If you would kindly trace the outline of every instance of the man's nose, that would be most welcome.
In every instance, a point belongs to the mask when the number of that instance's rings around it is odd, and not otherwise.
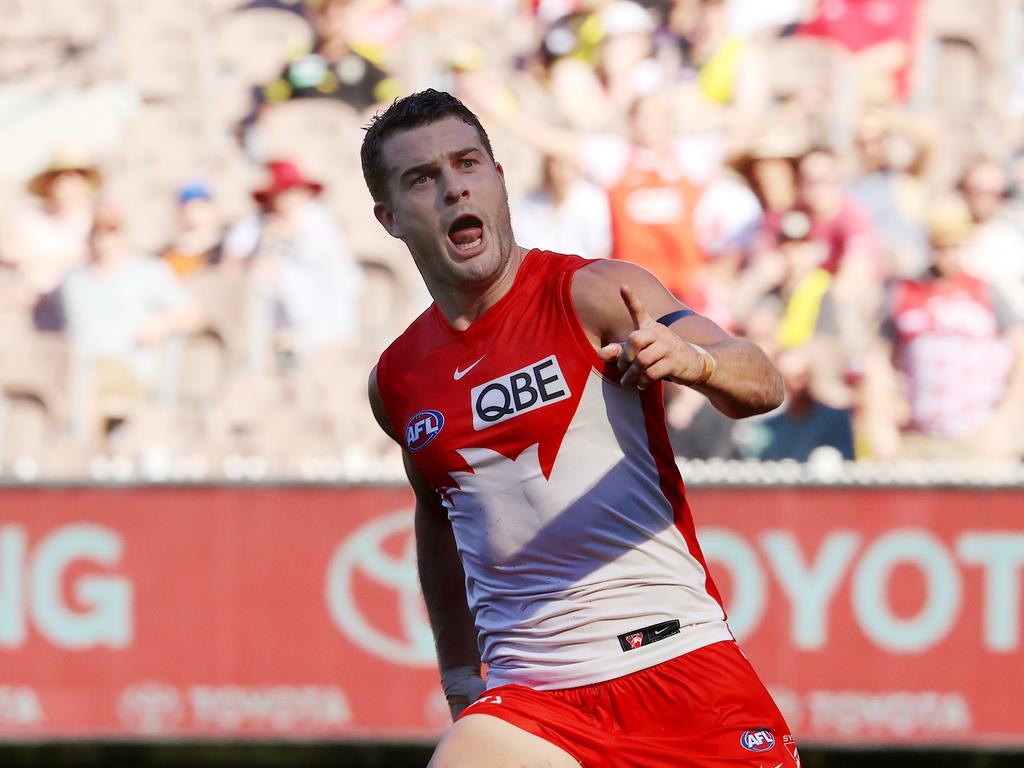
[[[459,200],[469,196],[469,191],[464,179],[451,172],[445,173],[445,188],[444,199],[447,204],[456,204]]]

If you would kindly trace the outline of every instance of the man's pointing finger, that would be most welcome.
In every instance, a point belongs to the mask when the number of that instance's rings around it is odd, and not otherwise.
[[[628,285],[624,284],[620,286],[620,293],[632,319],[635,330],[639,330],[654,324],[654,320],[648,313],[640,300]]]

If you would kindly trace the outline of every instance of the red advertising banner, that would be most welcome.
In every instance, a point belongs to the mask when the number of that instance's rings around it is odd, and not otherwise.
[[[434,739],[448,722],[415,572],[410,493],[386,488],[144,487],[119,489],[0,489],[0,739],[100,738]],[[1017,700],[1024,687],[1021,588],[1024,571],[1024,493],[1017,491],[774,488],[704,489],[690,492],[703,549],[729,607],[731,628],[783,708],[795,733],[806,743],[1024,745],[1024,723]]]

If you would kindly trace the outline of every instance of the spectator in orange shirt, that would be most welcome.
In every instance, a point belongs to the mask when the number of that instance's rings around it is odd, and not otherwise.
[[[674,132],[670,103],[663,93],[655,92],[637,97],[630,109],[627,138],[612,134],[583,134],[553,126],[517,111],[513,112],[496,96],[493,84],[468,78],[463,81],[475,110],[519,138],[546,153],[558,155],[580,164],[589,178],[604,188],[608,199],[612,230],[611,258],[629,260],[649,270],[681,300],[694,303],[695,275],[706,259],[695,232],[695,213],[702,185],[710,181],[721,167],[722,153],[717,141],[704,136],[679,136]]]
[[[197,181],[186,185],[179,190],[177,198],[178,228],[171,242],[162,250],[161,255],[179,276],[183,277],[206,266],[218,264],[220,260],[224,230],[209,187],[203,182]]]

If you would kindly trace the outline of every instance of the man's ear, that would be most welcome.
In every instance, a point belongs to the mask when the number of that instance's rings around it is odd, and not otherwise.
[[[504,189],[506,199],[507,201],[509,197],[505,177],[504,170],[500,162],[495,162],[495,167],[500,178]]]
[[[373,208],[375,217],[389,234],[395,238],[402,239],[403,234],[392,210],[384,202],[376,202]]]

